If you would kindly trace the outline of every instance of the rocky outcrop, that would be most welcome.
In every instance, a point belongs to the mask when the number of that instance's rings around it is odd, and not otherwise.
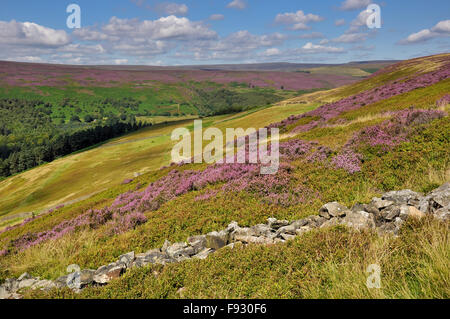
[[[245,245],[256,244],[269,245],[288,241],[313,229],[344,225],[359,231],[370,229],[376,230],[380,234],[388,233],[396,235],[404,222],[409,218],[422,218],[429,214],[442,221],[448,221],[450,217],[450,183],[446,183],[425,196],[410,190],[393,191],[383,194],[381,198],[373,198],[369,204],[356,204],[350,209],[337,202],[327,203],[320,208],[319,214],[290,222],[286,220],[278,220],[274,218],[269,218],[266,224],[260,224],[249,227],[241,227],[235,222],[230,223],[226,229],[209,233],[205,235],[191,236],[185,242],[171,243],[166,240],[163,246],[137,255],[133,251],[120,256],[117,261],[100,267],[96,270],[80,270],[52,281],[32,277],[26,273],[15,279],[8,279],[0,287],[0,299],[9,298],[20,298],[18,291],[23,288],[45,289],[68,287],[77,291],[91,285],[104,285],[124,274],[129,268],[142,267],[152,264],[166,264],[180,262],[190,259],[205,259],[212,253],[224,247],[232,248],[238,243]]]

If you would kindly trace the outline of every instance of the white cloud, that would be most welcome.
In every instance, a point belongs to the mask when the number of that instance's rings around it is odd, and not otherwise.
[[[234,0],[228,4],[227,7],[228,8],[230,8],[242,10],[246,8],[247,7],[247,3],[243,0]]]
[[[308,13],[310,14],[306,14],[301,10],[294,13],[290,13],[278,14],[275,19],[275,23],[289,26],[289,29],[294,30],[306,30],[310,29],[307,23],[314,22],[319,22],[324,20],[324,18],[314,14]]]
[[[183,4],[172,3],[168,2],[164,2],[156,5],[156,10],[165,14],[170,15],[184,16],[188,13],[188,9],[187,5]]]
[[[444,33],[450,33],[450,20],[443,20],[445,21],[441,21],[435,25],[432,29],[433,32]]]
[[[350,33],[348,34],[344,34],[335,39],[333,39],[333,42],[342,43],[349,43],[362,42],[366,40],[368,35],[367,33]]]
[[[346,24],[346,23],[345,19],[339,19],[335,21],[335,26],[342,26]]]
[[[365,8],[373,1],[370,0],[347,0],[343,2],[340,8],[342,9],[340,10],[345,10],[347,11],[360,9]]]
[[[9,22],[0,21],[0,44],[48,47],[59,47],[68,44],[71,40],[68,34],[63,30],[57,30],[45,27],[35,23],[29,22],[17,22],[13,20]]]
[[[427,41],[434,38],[441,37],[446,37],[450,36],[450,20],[445,20],[438,22],[435,26],[430,29],[424,29],[418,32],[411,34],[406,38],[399,41],[398,43],[403,45],[419,43]]]
[[[266,50],[265,50],[262,55],[265,56],[276,56],[281,54],[281,51],[277,48],[270,48]]]
[[[309,42],[302,47],[302,51],[306,53],[344,53],[345,51],[343,48],[333,47],[332,46],[316,45],[310,42]]]
[[[298,36],[298,38],[303,39],[311,39],[324,38],[324,35],[320,32],[310,32],[312,33],[303,34]]]
[[[119,65],[128,64],[128,61],[130,60],[126,59],[115,59],[114,62],[114,64]]]
[[[137,19],[121,19],[116,17],[112,17],[107,25],[102,28],[102,31],[109,36],[115,36],[133,38],[140,40],[150,39],[155,40],[181,39],[185,40],[198,39],[209,39],[217,37],[217,33],[199,22],[193,22],[184,17],[177,17],[172,15],[167,17],[162,17],[157,20],[145,20],[141,21]]]
[[[225,16],[224,18],[224,15],[220,14],[212,14],[209,18],[210,20],[214,20],[216,21],[220,20],[224,20]]]

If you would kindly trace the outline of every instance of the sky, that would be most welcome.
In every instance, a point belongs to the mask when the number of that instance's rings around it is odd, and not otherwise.
[[[385,0],[381,1],[361,0],[195,0],[173,1],[139,0],[42,0],[38,1],[20,0],[2,0],[0,14],[0,60],[72,64],[185,65],[203,64],[284,62],[307,63],[345,63],[351,61],[384,60],[400,60],[450,51],[450,0]],[[370,14],[367,10],[369,4],[376,4],[380,6],[381,28],[369,28],[366,22]],[[77,4],[81,9],[80,28],[68,28],[67,20],[70,15],[66,9],[71,4]]]

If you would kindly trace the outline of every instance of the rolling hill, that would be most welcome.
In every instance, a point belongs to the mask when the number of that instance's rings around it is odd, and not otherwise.
[[[280,146],[281,162],[279,172],[274,175],[259,175],[252,164],[207,165],[203,164],[168,165],[171,146],[170,133],[175,127],[187,127],[192,131],[192,120],[147,128],[116,139],[95,148],[66,157],[6,179],[0,183],[0,211],[7,215],[42,209],[44,213],[0,232],[0,278],[17,277],[24,272],[52,280],[65,275],[67,265],[76,264],[83,269],[94,269],[113,262],[127,252],[144,253],[155,247],[172,247],[166,241],[178,243],[189,237],[227,228],[232,221],[247,227],[265,223],[267,219],[294,220],[317,214],[324,203],[336,201],[347,207],[369,202],[385,192],[406,189],[425,194],[450,181],[450,122],[448,117],[450,97],[450,53],[399,62],[377,71],[357,82],[325,91],[315,92],[287,99],[272,106],[251,109],[235,114],[218,115],[204,119],[204,126],[215,126],[223,131],[228,127],[278,127],[282,135]],[[30,290],[23,292],[29,298],[338,298],[449,298],[448,246],[449,240],[448,221],[439,222],[429,215],[421,219],[409,219],[392,235],[379,236],[374,228],[357,231],[343,225],[313,229],[306,234],[270,245],[244,245],[231,249],[222,249],[205,259],[191,259],[177,263],[149,263],[144,267],[134,267],[105,287],[90,285],[77,294],[70,289]],[[379,263],[383,274],[381,289],[366,289],[366,266]],[[311,74],[293,71],[288,76]]]

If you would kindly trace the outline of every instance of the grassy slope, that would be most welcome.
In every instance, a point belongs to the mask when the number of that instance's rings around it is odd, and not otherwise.
[[[135,270],[103,289],[96,288],[88,289],[78,297],[149,297],[158,298],[177,297],[176,292],[180,287],[186,287],[186,297],[280,297],[297,298],[320,297],[341,297],[356,298],[373,297],[406,298],[429,297],[448,298],[450,277],[448,270],[448,227],[427,220],[404,229],[400,238],[380,239],[370,233],[356,234],[340,228],[330,231],[316,231],[289,243],[272,247],[250,247],[232,252],[225,250],[203,261],[192,261],[164,268],[156,267]],[[114,260],[122,253],[133,250],[137,253],[160,246],[166,238],[172,241],[184,240],[188,236],[222,228],[233,219],[246,226],[265,221],[267,217],[294,219],[315,213],[323,202],[337,200],[348,205],[367,201],[384,190],[408,188],[418,191],[426,191],[450,179],[449,158],[449,144],[450,120],[446,117],[417,132],[411,141],[380,157],[372,158],[364,164],[362,172],[354,175],[301,161],[294,164],[293,176],[319,192],[320,196],[309,202],[285,208],[263,204],[260,199],[248,193],[219,193],[217,197],[204,201],[196,201],[195,196],[206,191],[191,192],[166,203],[158,211],[147,212],[148,222],[134,230],[112,237],[107,235],[106,229],[84,230],[0,259],[0,279],[26,271],[48,278],[54,278],[65,273],[65,267],[74,262],[85,268],[93,268]],[[450,81],[446,80],[430,87],[417,90],[340,115],[348,121],[330,127],[314,129],[300,134],[298,138],[317,141],[338,150],[352,133],[365,126],[379,123],[387,116],[381,112],[409,107],[413,101],[416,107],[424,108],[433,107],[435,101],[450,90]],[[146,185],[167,173],[169,168],[138,177],[132,184],[116,186],[92,198],[55,212],[25,226],[0,235],[1,245],[26,233],[45,230],[92,207],[102,207],[118,194],[136,187],[139,182]],[[287,107],[268,108],[247,116],[252,122],[243,117],[221,123],[257,126],[255,121],[276,122],[276,117],[285,118],[275,111],[311,108],[309,104],[294,104]],[[413,72],[410,65],[402,66],[392,72],[338,91],[340,97],[375,86],[387,79],[394,79]],[[376,262],[382,265],[382,290],[368,290],[365,286],[365,267]],[[69,291],[50,293],[47,297],[74,297]],[[414,62],[422,69],[430,68],[430,61],[426,59]],[[161,274],[155,278],[152,271],[157,271]],[[31,296],[38,297],[43,295],[36,292]],[[215,120],[220,124],[226,117]]]
[[[183,125],[179,123],[171,123],[165,126],[151,127],[113,140],[99,147],[62,158],[12,177],[0,182],[0,215],[4,216],[24,212],[38,211],[103,190],[120,183],[126,178],[132,178],[135,172],[146,172],[157,169],[170,163],[170,153],[173,143],[170,139],[170,135],[173,129]],[[250,111],[237,114],[213,117],[204,120],[204,126],[217,122],[216,126],[222,129],[229,127],[239,127],[246,128],[250,126],[262,127],[272,122],[281,120],[292,114],[296,114],[311,110],[316,104],[310,105],[292,105],[287,108],[277,106],[261,110],[257,112]],[[188,121],[182,124],[191,126]]]

